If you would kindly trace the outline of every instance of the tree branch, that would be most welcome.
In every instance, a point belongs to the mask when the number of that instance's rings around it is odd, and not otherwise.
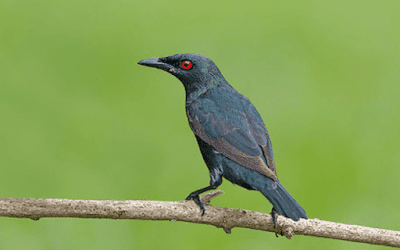
[[[62,199],[37,199],[15,198],[0,198],[0,216],[20,218],[29,218],[35,220],[46,217],[102,218],[115,219],[165,220],[178,221],[212,225],[218,228],[223,228],[226,233],[231,233],[232,228],[239,227],[265,231],[275,232],[271,216],[263,213],[240,209],[234,209],[209,205],[210,200],[224,192],[216,191],[200,196],[206,206],[206,214],[201,218],[199,208],[193,201],[164,201],[130,200],[121,201],[113,200],[84,200]],[[289,238],[295,235],[304,235],[380,245],[400,247],[400,232],[396,231],[330,222],[317,219],[301,219],[297,222],[279,215],[276,230]]]

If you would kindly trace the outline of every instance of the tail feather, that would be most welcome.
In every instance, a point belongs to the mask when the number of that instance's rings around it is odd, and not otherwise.
[[[276,210],[282,215],[297,221],[301,218],[308,219],[305,211],[287,191],[278,180],[276,182],[272,182],[266,185],[264,189],[260,190],[263,195],[271,202]]]

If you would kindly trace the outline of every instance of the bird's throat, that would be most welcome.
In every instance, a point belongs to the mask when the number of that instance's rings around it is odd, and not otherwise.
[[[187,104],[191,103],[208,90],[208,89],[206,86],[198,84],[195,84],[191,85],[185,85],[186,97],[186,104]]]

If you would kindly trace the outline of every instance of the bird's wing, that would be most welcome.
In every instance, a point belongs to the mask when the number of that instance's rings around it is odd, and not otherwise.
[[[256,116],[253,116],[253,110],[250,110],[250,114],[244,113],[225,105],[223,109],[230,109],[225,112],[217,107],[214,102],[208,99],[203,99],[201,104],[193,103],[187,110],[187,114],[190,126],[193,132],[204,141],[215,148],[219,152],[223,154],[230,159],[247,168],[258,172],[274,180],[277,179],[274,160],[273,160],[271,143],[270,143],[267,131],[261,119],[261,126]],[[259,117],[259,114],[251,104],[251,106]],[[267,164],[263,161],[262,157],[265,157]]]

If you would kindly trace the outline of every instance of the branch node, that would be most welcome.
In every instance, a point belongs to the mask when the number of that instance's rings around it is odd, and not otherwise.
[[[200,196],[200,198],[203,202],[205,205],[209,205],[211,201],[211,199],[212,199],[224,193],[223,191],[219,190],[215,191],[214,191]]]
[[[285,238],[291,239],[292,236],[295,235],[293,228],[290,226],[286,229],[283,229],[282,227],[282,231],[284,235],[285,236],[287,237]]]
[[[223,227],[223,229],[227,234],[231,234],[231,229],[233,228],[227,227]]]

